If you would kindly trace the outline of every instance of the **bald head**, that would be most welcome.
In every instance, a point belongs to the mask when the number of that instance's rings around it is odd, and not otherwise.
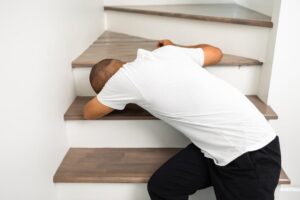
[[[101,91],[105,84],[125,63],[119,60],[111,59],[104,59],[92,67],[92,69],[90,73],[90,77],[89,77],[91,85],[93,89],[97,94]]]

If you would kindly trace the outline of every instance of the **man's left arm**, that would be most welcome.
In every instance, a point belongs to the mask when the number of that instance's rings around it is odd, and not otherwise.
[[[207,44],[202,44],[187,46],[179,45],[175,44],[170,40],[162,40],[158,42],[156,47],[159,48],[165,46],[170,45],[187,48],[200,48],[203,50],[204,54],[204,61],[203,66],[206,67],[204,66],[214,65],[220,62],[223,56],[223,54],[220,48]]]
[[[127,76],[122,68],[121,68],[108,80],[103,88],[97,95],[97,96],[90,100],[85,106],[83,111],[83,115],[85,119],[95,119],[100,118],[110,113],[114,110],[123,110],[128,103],[137,103],[143,98],[133,83]]]
[[[97,97],[95,97],[89,101],[85,106],[83,111],[83,115],[84,119],[88,120],[92,120],[100,118],[112,112],[114,109],[111,108],[103,104],[98,101]]]

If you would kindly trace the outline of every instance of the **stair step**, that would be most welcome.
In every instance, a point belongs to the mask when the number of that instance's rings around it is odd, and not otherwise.
[[[154,120],[158,118],[156,118],[148,112],[140,107],[134,104],[128,104],[123,111],[120,111],[116,110],[104,117],[99,120]],[[64,117],[65,120],[84,120],[82,111],[84,106],[92,97],[89,97],[77,96],[65,114]],[[278,117],[271,107],[267,105],[255,95],[247,95],[248,98],[265,117],[267,120],[278,119]]]
[[[136,6],[105,6],[104,10],[124,12],[151,15],[171,17],[206,21],[228,23],[256,26],[273,28],[273,24],[270,17],[265,15],[235,4],[194,4],[192,5],[158,5]]]
[[[72,67],[75,68],[91,67],[100,61],[108,58],[117,59],[128,62],[133,61],[136,57],[136,53],[138,48],[142,48],[151,51],[156,48],[157,40],[153,40],[142,38],[120,33],[105,31],[93,44],[76,59],[72,63]],[[219,64],[218,62],[218,66],[241,66],[258,65],[262,65],[263,63],[257,60],[229,54],[224,54],[223,58]]]
[[[70,148],[53,178],[55,183],[146,183],[154,172],[157,169],[170,158],[182,149],[180,148]],[[280,176],[279,184],[290,184],[290,180],[282,169]]]

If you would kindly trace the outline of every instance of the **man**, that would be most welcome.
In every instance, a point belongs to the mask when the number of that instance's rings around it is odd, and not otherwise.
[[[115,109],[121,110],[129,103],[134,103],[142,107],[158,118],[169,124],[180,131],[191,140],[190,144],[165,163],[153,174],[148,183],[148,191],[152,200],[187,200],[190,195],[201,189],[213,186],[218,200],[274,200],[274,191],[277,185],[281,168],[281,161],[279,140],[271,127],[264,117],[244,95],[230,85],[209,73],[201,67],[218,63],[222,57],[221,49],[208,45],[198,45],[187,47],[179,46],[166,39],[158,43],[158,48],[152,52],[141,49],[138,50],[136,59],[128,64],[118,60],[106,59],[95,65],[90,73],[90,81],[93,88],[98,95],[89,102],[84,109],[84,118],[89,119],[95,119],[106,115]]]

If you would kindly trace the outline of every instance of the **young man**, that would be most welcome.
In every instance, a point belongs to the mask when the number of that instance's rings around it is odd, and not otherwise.
[[[187,200],[188,196],[201,189],[213,186],[218,200],[274,200],[274,191],[278,183],[281,167],[281,160],[279,140],[271,127],[264,117],[248,99],[240,92],[222,80],[208,73],[202,66],[210,65],[218,63],[222,57],[221,49],[208,45],[197,45],[189,47],[175,46],[169,39],[159,42],[157,49],[151,52],[142,49],[138,50],[136,59],[128,64],[118,60],[106,59],[95,65],[90,73],[90,81],[93,88],[98,95],[89,102],[84,109],[84,118],[89,119],[95,119],[103,116],[111,112],[115,109],[121,110],[129,103],[135,103],[180,131],[191,140],[190,144],[165,163],[153,174],[148,183],[148,191],[152,200]]]

